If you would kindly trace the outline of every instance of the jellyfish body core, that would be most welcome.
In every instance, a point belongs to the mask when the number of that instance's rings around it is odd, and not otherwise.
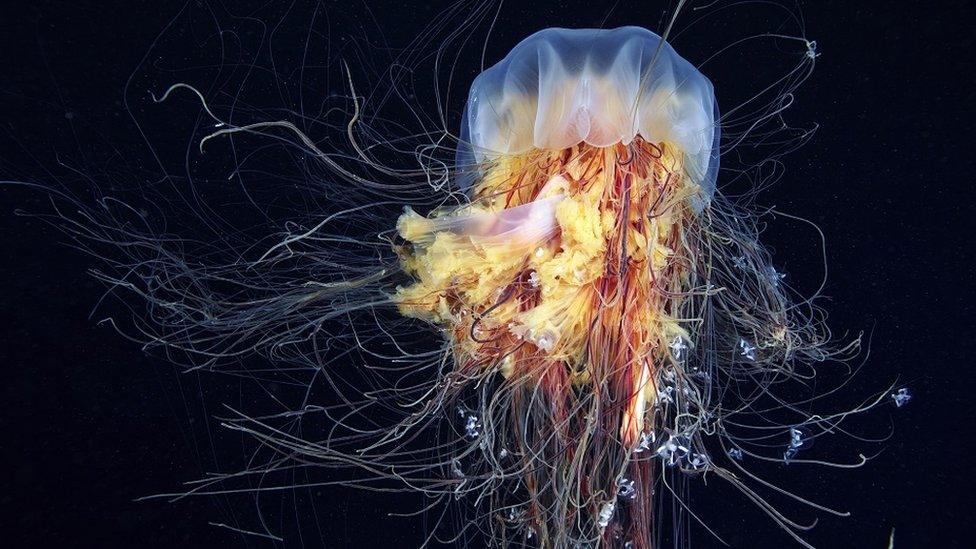
[[[496,402],[511,409],[498,411],[516,427],[511,433],[514,455],[533,456],[525,480],[542,539],[559,542],[558,530],[586,532],[585,518],[592,518],[589,528],[598,528],[599,508],[571,510],[558,500],[570,494],[604,490],[606,503],[616,498],[615,478],[643,479],[650,485],[651,461],[627,463],[626,457],[653,431],[653,407],[663,366],[679,360],[668,343],[689,340],[680,309],[690,281],[687,272],[689,250],[682,236],[694,219],[689,200],[701,190],[685,178],[672,144],[653,145],[637,138],[630,146],[597,147],[582,145],[557,151],[537,151],[499,161],[475,192],[475,202],[486,203],[429,220],[409,212],[399,220],[400,234],[414,245],[404,256],[404,268],[418,278],[418,283],[399,290],[396,296],[401,312],[439,324],[449,336],[459,375],[479,377],[479,370],[495,370],[505,378]],[[649,524],[649,507],[634,506],[636,525]],[[596,478],[612,479],[606,487],[593,484]],[[564,519],[572,524],[553,525]]]
[[[408,210],[398,221],[398,232],[409,244],[401,250],[403,267],[417,282],[398,289],[395,298],[401,313],[439,325],[449,340],[458,376],[475,379],[487,370],[503,377],[483,413],[501,419],[508,427],[496,427],[495,443],[522,460],[522,482],[528,520],[540,546],[564,547],[583,540],[650,547],[655,462],[649,457],[658,452],[694,468],[704,465],[704,456],[692,455],[688,442],[649,446],[662,433],[666,378],[685,377],[683,358],[702,322],[689,314],[687,295],[703,291],[693,273],[700,257],[700,218],[714,188],[713,101],[707,81],[648,30],[626,28],[608,31],[551,29],[530,37],[476,81],[469,100],[468,121],[473,152],[483,172],[470,189],[470,204],[424,217]]]

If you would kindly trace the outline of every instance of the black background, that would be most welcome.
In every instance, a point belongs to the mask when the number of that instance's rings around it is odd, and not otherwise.
[[[802,126],[820,125],[811,142],[786,158],[787,176],[764,195],[763,202],[818,223],[828,239],[830,318],[836,330],[873,330],[871,359],[854,386],[870,392],[899,377],[916,396],[904,410],[882,410],[881,433],[890,422],[896,428],[883,453],[860,471],[796,472],[800,493],[853,512],[850,519],[825,518],[807,538],[819,547],[886,547],[890,530],[897,527],[896,547],[969,547],[975,515],[972,492],[974,346],[973,341],[973,138],[973,9],[929,2],[811,2],[801,6],[808,37],[817,40],[821,54],[814,74],[798,92],[789,119]],[[247,511],[248,499],[133,502],[136,497],[175,490],[208,470],[212,448],[235,448],[213,432],[212,409],[222,402],[246,400],[241,386],[206,374],[180,374],[87,318],[102,289],[84,273],[92,261],[60,244],[60,235],[34,220],[13,216],[14,209],[43,206],[39,197],[20,188],[0,187],[0,316],[0,452],[0,526],[4,546],[163,547],[263,546],[267,543],[207,525]],[[54,163],[57,154],[90,161],[111,146],[123,151],[140,145],[120,103],[122,86],[158,34],[181,8],[156,2],[116,1],[43,2],[0,8],[0,113],[3,178],[43,177],[36,167]],[[319,536],[290,541],[295,545],[342,547],[417,546],[427,533],[424,520],[388,518],[404,499],[335,488],[316,501]],[[501,10],[488,58],[495,59],[526,34],[543,27],[641,24],[657,30],[664,4],[602,6],[595,2],[537,2],[528,7],[508,5]],[[323,11],[387,30],[390,43],[402,45],[438,8],[377,1],[362,5],[323,2]],[[777,221],[765,235],[794,284],[807,291],[816,287],[817,238],[801,225]],[[746,510],[744,500],[705,501],[699,503],[724,518],[719,529],[738,547],[781,547],[790,542],[771,522]],[[750,72],[712,71],[719,101],[748,89]],[[710,50],[696,48],[693,27],[676,48],[695,63]],[[726,23],[728,29],[748,22],[748,7]],[[698,534],[694,546],[711,547],[716,542]],[[705,38],[721,45],[721,24]],[[297,511],[292,520],[315,520],[312,512]],[[177,64],[182,53],[173,45],[169,52]]]

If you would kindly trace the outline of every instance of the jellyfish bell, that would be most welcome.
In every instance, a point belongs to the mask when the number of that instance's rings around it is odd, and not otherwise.
[[[689,174],[702,186],[702,200],[714,194],[718,165],[719,140],[718,109],[711,82],[658,35],[641,27],[630,26],[613,29],[577,29],[551,28],[537,32],[516,45],[505,58],[479,75],[473,82],[462,119],[458,166],[480,166],[487,159],[524,153],[532,149],[561,150],[582,143],[596,147],[607,147],[617,144],[629,145],[637,136],[650,143],[671,142],[681,151]]]

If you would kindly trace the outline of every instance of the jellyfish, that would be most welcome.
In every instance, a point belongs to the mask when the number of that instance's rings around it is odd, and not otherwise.
[[[844,514],[779,487],[751,471],[752,464],[860,466],[867,458],[844,464],[812,455],[813,441],[888,398],[886,390],[840,412],[811,412],[818,396],[792,401],[776,388],[812,379],[816,364],[855,356],[861,339],[836,344],[815,301],[793,292],[760,240],[758,219],[718,188],[723,125],[712,82],[659,35],[639,26],[610,29],[547,28],[526,38],[471,82],[450,164],[425,150],[416,155],[423,169],[406,171],[383,162],[378,147],[362,142],[362,106],[347,68],[353,111],[346,124],[350,154],[332,154],[289,120],[236,124],[218,115],[198,89],[181,82],[152,97],[160,104],[183,92],[199,100],[214,124],[199,149],[245,133],[285,142],[328,172],[331,186],[316,218],[290,222],[284,232],[245,243],[244,231],[208,241],[158,231],[145,211],[106,197],[97,207],[58,210],[47,218],[106,263],[94,274],[117,293],[131,295],[149,305],[126,335],[190,368],[218,370],[256,353],[280,368],[247,375],[298,390],[298,404],[261,415],[230,409],[221,425],[254,437],[265,456],[242,471],[212,475],[181,495],[228,494],[227,484],[312,467],[358,471],[341,483],[370,489],[391,482],[467,514],[448,538],[455,541],[474,529],[495,546],[652,548],[678,536],[667,528],[688,516],[720,540],[722,535],[690,508],[689,484],[714,477],[732,485],[800,543],[805,525],[783,515],[761,491],[766,490],[828,513]],[[349,165],[365,166],[394,184],[360,174]],[[65,192],[48,189],[55,199],[80,204]],[[900,407],[911,396],[890,395]],[[817,57],[804,54],[803,68]]]
[[[636,26],[609,30],[548,28],[531,36],[475,79],[466,103],[459,165],[472,167],[468,204],[424,216],[408,209],[396,223],[403,241],[402,266],[416,281],[398,288],[393,297],[401,313],[425,321],[445,333],[458,375],[495,386],[479,409],[496,426],[487,447],[493,453],[505,449],[521,471],[520,490],[493,490],[491,507],[519,506],[542,546],[567,546],[580,542],[609,544],[620,537],[639,547],[650,547],[656,469],[663,466],[702,470],[708,462],[698,437],[711,411],[700,376],[716,367],[695,357],[717,343],[701,337],[709,298],[716,295],[709,211],[718,165],[716,104],[711,83],[656,34]],[[772,325],[786,325],[786,317],[764,319]],[[638,444],[655,444],[641,457]]]

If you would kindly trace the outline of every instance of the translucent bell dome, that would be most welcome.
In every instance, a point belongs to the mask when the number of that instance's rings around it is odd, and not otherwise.
[[[459,165],[473,165],[500,155],[525,153],[531,149],[560,149],[583,143],[602,147],[619,143],[628,144],[638,135],[651,142],[671,141],[684,151],[686,170],[702,186],[707,198],[714,192],[718,163],[717,107],[711,82],[657,35],[648,30],[633,26],[607,30],[551,28],[535,33],[518,44],[505,58],[479,75],[471,86],[461,127],[462,144],[458,154]]]

